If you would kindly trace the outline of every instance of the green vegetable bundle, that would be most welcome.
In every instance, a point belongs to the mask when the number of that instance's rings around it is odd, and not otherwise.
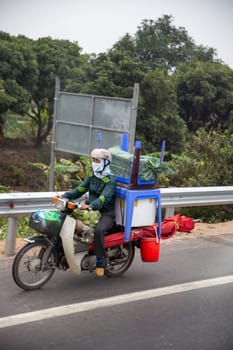
[[[161,161],[155,158],[153,159],[154,158],[150,159],[147,159],[144,164],[143,171],[141,175],[141,179],[146,181],[151,179],[158,180],[163,175],[168,175],[174,173],[174,170],[165,162],[159,162]]]
[[[98,223],[101,216],[100,212],[99,211],[87,210],[81,210],[77,211],[74,211],[72,214],[72,215],[76,220],[80,220],[81,221],[86,225],[90,227],[94,228],[97,224]]]

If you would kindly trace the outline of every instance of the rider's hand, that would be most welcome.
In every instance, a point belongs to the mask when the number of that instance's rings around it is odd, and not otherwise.
[[[89,205],[85,204],[81,204],[80,209],[83,210],[89,210]]]

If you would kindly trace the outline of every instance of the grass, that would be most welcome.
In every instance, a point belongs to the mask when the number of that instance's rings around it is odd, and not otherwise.
[[[23,117],[19,115],[13,113],[9,113],[5,118],[4,129],[4,134],[5,138],[17,138],[26,139],[30,138],[31,140],[31,135],[34,135],[35,132],[34,132],[32,124],[32,120],[28,117]]]
[[[18,220],[18,227],[17,238],[24,238],[32,235],[35,234],[35,231],[31,228],[28,226],[29,221],[29,217],[20,217]],[[6,239],[7,231],[7,225],[8,219],[6,218],[0,218],[0,240],[2,240]]]

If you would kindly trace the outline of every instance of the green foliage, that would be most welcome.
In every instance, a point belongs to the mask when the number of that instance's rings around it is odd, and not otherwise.
[[[28,226],[29,222],[29,217],[20,217],[18,220],[18,230],[17,237],[20,238],[24,238],[33,235],[35,235],[35,231],[31,228]],[[2,240],[6,239],[7,229],[7,218],[0,218],[0,240]]]
[[[180,65],[173,76],[176,83],[176,88],[181,117],[185,120],[190,131],[196,131],[198,128],[203,127],[207,130],[215,129],[220,126],[222,130],[229,128],[233,118],[233,71],[228,67],[218,63],[204,62],[193,62],[188,65]]]
[[[6,238],[7,226],[7,218],[0,218],[0,240],[2,240]]]
[[[206,223],[214,223],[218,222],[231,221],[233,216],[233,207],[232,205],[228,205],[226,206],[223,205],[219,206],[203,206],[199,207],[177,208],[177,211],[183,215],[188,216]]]
[[[24,114],[30,106],[30,91],[34,89],[36,78],[38,74],[36,59],[31,46],[31,40],[21,36],[17,37],[10,37],[1,32],[0,33],[0,85],[2,89],[0,96],[0,115],[10,109],[18,113]]]
[[[204,62],[214,62],[215,53],[214,49],[197,46],[184,28],[174,26],[172,16],[165,15],[155,21],[151,20],[142,21],[134,35],[125,34],[108,52],[90,56],[81,54],[81,49],[76,42],[72,43],[66,40],[55,40],[49,37],[32,40],[22,36],[14,37],[0,31],[0,135],[4,121],[3,114],[10,109],[25,116],[29,116],[34,124],[36,131],[33,135],[35,139],[35,145],[39,146],[50,134],[53,122],[54,88],[55,76],[61,77],[61,90],[83,93],[131,98],[135,81],[140,83],[140,100],[137,123],[137,137],[142,140],[145,145],[145,150],[150,152],[156,150],[162,139],[166,139],[170,152],[181,153],[186,137],[186,123],[194,122],[195,117],[188,114],[182,96],[186,99],[188,105],[194,105],[198,113],[197,126],[203,126],[207,119],[212,125],[220,118],[226,128],[229,120],[232,116],[232,95],[228,79],[230,72],[221,68],[217,74],[214,68],[208,72],[208,76],[202,76],[204,90],[209,91],[210,84],[212,96],[214,84],[221,80],[221,88],[218,92],[220,96],[209,114],[204,112],[209,108],[209,99],[197,92],[190,103],[187,99],[190,94],[189,86],[182,88],[182,81],[172,79],[172,73],[182,63],[197,61]],[[187,74],[184,66],[179,70],[184,76],[190,74],[187,64]],[[212,75],[214,78],[211,84],[207,81]],[[176,98],[176,90],[178,86],[178,105]],[[194,74],[199,74],[198,68]],[[224,89],[224,83],[229,84]],[[202,110],[205,115],[199,115]]]
[[[174,86],[172,79],[164,69],[156,69],[158,70],[146,74],[141,84],[141,91],[142,99],[138,114],[136,134],[138,138],[142,141],[144,150],[148,152],[153,152],[160,149],[162,141],[165,139],[167,148],[172,153],[181,153],[186,137],[187,133],[186,123],[178,116],[178,108]]]
[[[84,93],[91,94],[106,96],[120,97],[131,98],[133,93],[133,86],[135,82],[139,82],[142,80],[145,70],[145,69],[141,61],[137,58],[128,55],[128,53],[124,50],[112,50],[107,54],[103,53],[98,55],[95,59],[91,61],[92,67],[88,75],[89,81],[83,85],[80,92]]]
[[[84,54],[81,58],[80,47],[75,43],[71,43],[65,40],[54,40],[50,38],[42,38],[35,41],[22,36],[15,37],[7,35],[6,33],[0,32],[0,103],[1,127],[4,121],[1,115],[9,109],[23,115],[29,116],[35,123],[37,130],[35,138],[35,145],[40,146],[50,133],[52,128],[55,75],[62,77],[64,85],[70,84],[70,79],[75,80],[79,83],[84,82],[86,73],[82,68],[88,69],[88,57]]]
[[[70,84],[70,79],[74,80],[78,83],[84,79],[85,74],[82,70],[82,65],[87,66],[87,57],[83,56],[81,59],[80,48],[76,43],[72,43],[66,40],[54,40],[49,37],[47,38],[41,38],[34,42],[33,48],[37,61],[40,74],[37,80],[37,84],[36,88],[32,93],[32,99],[34,103],[33,107],[28,114],[38,125],[37,133],[35,142],[36,146],[40,146],[43,140],[45,140],[51,131],[53,122],[54,91],[55,77],[58,76],[62,77],[62,89],[67,85],[65,84]]]
[[[80,156],[79,159],[74,162],[71,160],[60,158],[59,162],[55,162],[55,177],[54,179],[56,190],[63,190],[68,188],[77,187],[82,180],[88,175],[91,169],[90,158],[84,156]],[[37,163],[27,162],[32,168],[40,170],[44,175],[48,177],[50,168],[48,165],[41,163]]]
[[[199,129],[194,136],[181,155],[172,155],[171,165],[176,169],[176,175],[170,175],[170,185],[178,187],[194,187],[217,186],[232,186],[233,180],[232,164],[233,154],[233,134],[229,129],[224,132],[217,131],[207,132],[203,129]],[[205,221],[208,222],[231,220],[233,215],[233,205],[229,206],[213,207],[201,207],[187,208],[185,211],[182,207],[182,212],[190,215],[196,218],[200,218]]]
[[[233,182],[232,162],[233,156],[233,133],[228,130],[224,132],[213,131],[208,133],[204,129],[200,129],[193,137],[187,145],[181,156],[172,155],[172,163],[177,172],[177,176],[173,180],[173,185],[178,186],[230,186]]]
[[[5,193],[9,192],[9,190],[7,186],[0,185],[0,193]]]
[[[157,21],[149,20],[143,20],[140,25],[135,35],[135,50],[136,54],[143,62],[147,64],[153,69],[163,66],[169,70],[175,69],[181,62],[186,63],[193,59],[204,60],[212,60],[215,54],[215,50],[201,46],[196,46],[193,39],[189,36],[187,31],[182,27],[175,27],[173,24],[173,16],[165,15],[162,17],[157,19]]]
[[[175,173],[175,170],[171,167],[169,163],[165,162],[160,162],[160,160],[155,158],[156,159],[149,159],[145,162],[144,167],[143,175],[142,179],[146,181],[151,179],[152,178],[153,178],[158,181],[162,176],[164,177]]]
[[[35,135],[35,131],[30,119],[26,117],[23,117],[19,115],[14,113],[9,113],[11,114],[5,114],[3,118],[4,122],[4,126],[3,131],[4,129],[4,135],[6,138],[17,139],[17,138],[24,139],[28,141],[33,141],[33,140],[32,136]]]
[[[31,228],[29,226],[29,217],[21,217],[20,219],[19,217],[18,230],[17,237],[22,238],[24,238],[31,235],[35,235],[35,231]]]

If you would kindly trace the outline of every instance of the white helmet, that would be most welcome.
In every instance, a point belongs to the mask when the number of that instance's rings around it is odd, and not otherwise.
[[[106,159],[107,160],[110,162],[112,161],[112,157],[111,153],[107,150],[102,148],[98,148],[94,149],[91,153],[91,157],[94,158]]]

